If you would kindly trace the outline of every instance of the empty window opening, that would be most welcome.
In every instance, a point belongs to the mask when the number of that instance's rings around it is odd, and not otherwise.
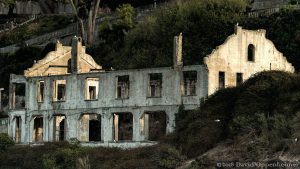
[[[89,120],[89,141],[101,141],[101,120],[99,119],[93,119]]]
[[[16,143],[20,143],[21,141],[21,125],[22,121],[21,123],[21,118],[22,117],[18,116],[16,117],[15,118],[15,141]]]
[[[83,114],[80,119],[79,122],[79,140],[88,142],[89,141],[101,141],[101,115],[95,114]]]
[[[43,118],[41,117],[36,117],[34,120],[34,126],[33,137],[33,141],[36,143],[42,143],[43,141]]]
[[[236,84],[237,86],[243,83],[243,74],[241,73],[237,73],[236,76]]]
[[[54,120],[53,123],[53,125],[54,123],[53,128],[54,126],[53,131],[54,136],[53,136],[55,141],[64,141],[65,139],[66,133],[66,129],[65,116],[59,115],[61,116],[54,116],[53,119]]]
[[[183,71],[184,81],[184,95],[188,96],[192,95],[196,95],[196,90],[197,76],[197,72],[195,71],[185,71],[184,73]]]
[[[55,80],[53,84],[53,101],[65,101],[66,97],[66,80]]]
[[[132,140],[133,132],[133,115],[130,113],[116,113],[113,115],[113,119],[114,123],[113,128],[114,140],[117,141],[127,141]]]
[[[219,72],[219,89],[221,89],[225,88],[225,72]]]
[[[43,102],[44,100],[44,89],[45,85],[44,87],[44,81],[39,81],[38,84],[38,102]]]
[[[15,83],[11,84],[12,86],[12,95],[11,99],[13,99],[9,102],[11,102],[10,107],[13,109],[21,109],[25,108],[25,101],[26,85],[23,83]]]
[[[69,59],[67,63],[67,73],[72,73],[71,67],[72,69],[71,64],[71,59]]]
[[[158,140],[166,135],[166,116],[165,112],[146,112],[148,113],[144,113],[144,114],[140,120],[140,131],[142,135],[144,135],[145,140],[155,141],[159,141]]]
[[[255,60],[255,46],[253,44],[249,44],[248,47],[248,61],[250,61],[254,62]]]
[[[127,75],[123,76],[118,76],[117,79],[117,98],[124,99],[129,98],[129,76]]]
[[[87,78],[86,81],[85,99],[88,100],[94,100],[98,99],[99,82],[99,78]]]
[[[152,73],[154,74],[149,74],[149,78],[148,95],[150,97],[161,97],[162,81],[162,74],[160,73]]]

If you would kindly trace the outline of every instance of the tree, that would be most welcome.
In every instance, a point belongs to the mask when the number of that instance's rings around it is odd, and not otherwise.
[[[76,17],[77,18],[80,29],[81,35],[86,45],[88,45],[92,44],[94,39],[94,35],[96,24],[96,20],[99,7],[100,3],[101,0],[85,0],[87,1],[79,0],[69,0],[72,6],[73,12]],[[86,18],[88,22],[86,32],[85,29],[84,21]]]

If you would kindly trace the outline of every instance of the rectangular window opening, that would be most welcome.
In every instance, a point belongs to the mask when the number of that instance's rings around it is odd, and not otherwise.
[[[154,74],[149,74],[149,78],[148,95],[150,97],[161,97],[162,83],[162,74],[160,73],[152,73]]]
[[[54,80],[53,85],[53,101],[65,101],[66,99],[66,80]]]
[[[236,86],[237,86],[243,83],[243,73],[237,73],[236,76]]]
[[[12,97],[10,103],[11,101],[11,106],[9,106],[13,109],[21,109],[25,108],[26,105],[25,101],[26,85],[25,83],[13,83],[12,86]]]
[[[86,81],[85,97],[86,100],[94,100],[98,99],[99,83],[99,78],[87,78]]]
[[[123,76],[118,76],[117,79],[117,98],[122,99],[130,98],[129,97],[129,76],[127,75]]]
[[[219,72],[219,89],[221,89],[225,88],[225,72]]]
[[[186,96],[196,95],[196,90],[197,76],[197,72],[195,71],[185,71],[184,73],[183,71],[184,81],[184,89],[183,94]]]
[[[44,100],[44,81],[39,81],[38,84],[38,102],[43,102]]]

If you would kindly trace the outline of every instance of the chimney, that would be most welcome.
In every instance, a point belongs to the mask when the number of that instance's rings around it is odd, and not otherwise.
[[[173,47],[173,64],[174,68],[182,68],[183,64],[182,59],[182,33],[180,33],[179,36],[175,36],[174,38]]]
[[[242,32],[242,27],[238,25],[240,24],[238,23],[236,24],[234,30],[235,28],[235,34],[238,34]]]
[[[72,39],[72,43],[71,56],[71,73],[78,73],[79,69],[80,58],[82,51],[82,39],[78,37],[74,36]]]

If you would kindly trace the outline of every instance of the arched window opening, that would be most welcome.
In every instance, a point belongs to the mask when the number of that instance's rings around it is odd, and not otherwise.
[[[253,44],[249,44],[251,45],[248,45],[248,61],[250,61],[254,62],[255,60],[255,46]]]

